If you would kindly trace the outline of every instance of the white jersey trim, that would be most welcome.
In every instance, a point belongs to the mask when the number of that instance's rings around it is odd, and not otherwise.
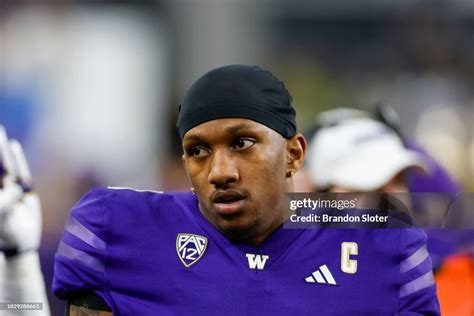
[[[154,193],[163,194],[164,192],[165,191],[160,191],[144,189],[136,189],[129,187],[122,187],[108,186],[107,189],[116,190],[131,190],[137,192],[150,192]]]

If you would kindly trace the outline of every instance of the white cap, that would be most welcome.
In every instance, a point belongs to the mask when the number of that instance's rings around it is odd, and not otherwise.
[[[368,118],[353,118],[344,120],[337,125],[323,128],[317,131],[309,146],[308,151],[307,161],[311,178],[319,189],[324,189],[336,185],[355,190],[370,191],[380,188],[400,172],[408,168],[416,167],[421,168],[424,172],[428,172],[427,163],[419,153],[405,148],[399,136],[390,128],[381,122]]]

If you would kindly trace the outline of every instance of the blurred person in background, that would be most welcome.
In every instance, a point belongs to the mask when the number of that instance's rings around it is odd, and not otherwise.
[[[32,180],[30,170],[21,146],[17,141],[8,139],[5,129],[0,125],[0,315],[40,315],[45,316],[49,315],[49,306],[39,260],[38,249],[40,244],[42,223],[41,216],[41,206],[38,196],[31,188]],[[15,304],[28,304],[35,305],[35,307],[27,306],[20,307]]]
[[[348,108],[344,108],[320,113],[317,129],[312,136],[308,154],[310,158],[307,162],[309,175],[313,183],[317,185],[316,191],[345,192],[368,192],[372,191],[387,192],[407,192],[406,170],[416,168],[428,173],[428,164],[420,154],[405,148],[397,132],[386,124],[378,121],[367,112]]]
[[[192,192],[168,193],[118,188],[94,189],[82,198],[71,211],[56,257],[53,290],[58,297],[69,301],[68,314],[73,315],[102,311],[102,315],[219,315],[227,314],[294,315],[371,314],[416,313],[426,315],[439,315],[439,310],[429,257],[421,263],[410,259],[416,250],[425,244],[426,238],[419,229],[381,231],[373,230],[348,230],[284,229],[286,192],[293,190],[293,177],[303,163],[306,145],[303,135],[297,132],[292,98],[282,82],[269,72],[258,67],[233,65],[218,68],[206,73],[189,88],[181,103],[177,125],[183,148],[183,162],[189,179],[193,186]],[[349,241],[353,250],[345,259],[340,249]],[[416,271],[400,274],[401,267],[409,267]],[[390,240],[405,240],[395,247]],[[383,271],[375,279],[373,271]]]
[[[402,134],[396,113],[388,105],[380,105],[372,112],[351,108],[338,108],[320,113],[314,126],[307,131],[309,142],[306,163],[301,172],[295,176],[295,192],[383,192],[392,193],[417,213],[423,208],[423,198],[429,199],[430,195],[415,194],[407,195],[396,193],[420,193],[439,192],[458,193],[462,191],[460,185],[449,176],[446,170],[413,141],[408,139]],[[462,240],[473,234],[467,231],[461,235],[455,231],[436,229],[428,230],[428,249],[436,272],[435,277],[438,287],[438,294],[443,315],[470,315],[474,314],[473,290],[473,278],[474,274],[472,254],[460,253]],[[423,255],[428,258],[428,253],[424,248]]]

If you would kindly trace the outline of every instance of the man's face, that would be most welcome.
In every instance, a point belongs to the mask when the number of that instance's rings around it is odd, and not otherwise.
[[[185,167],[199,200],[199,206],[202,213],[218,230],[231,240],[253,243],[259,243],[259,236],[266,235],[280,225],[283,221],[285,201],[285,193],[287,189],[288,154],[287,140],[271,129],[252,120],[235,118],[213,120],[199,125],[189,130],[184,136],[182,144],[184,152],[183,157]]]

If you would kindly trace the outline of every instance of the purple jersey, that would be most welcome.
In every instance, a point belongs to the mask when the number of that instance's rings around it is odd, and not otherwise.
[[[439,309],[430,258],[426,250],[426,235],[418,229],[277,229],[258,248],[232,242],[219,233],[199,212],[197,198],[190,193],[162,193],[124,189],[95,189],[82,198],[72,210],[55,258],[54,293],[63,299],[76,292],[86,290],[95,292],[112,308],[114,315],[396,315],[439,315]]]

